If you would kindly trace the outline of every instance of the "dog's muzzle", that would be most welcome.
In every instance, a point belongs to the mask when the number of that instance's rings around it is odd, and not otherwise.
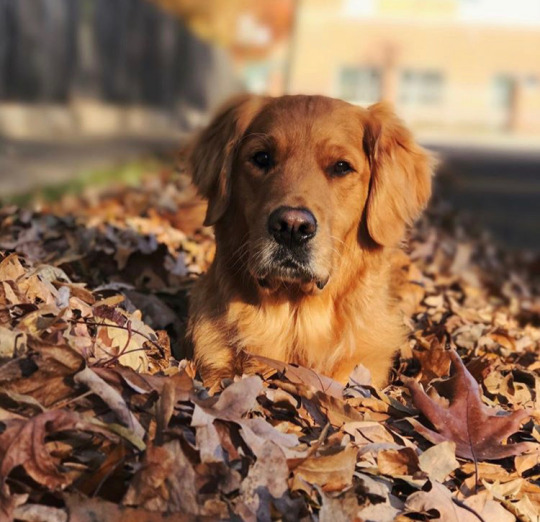
[[[269,217],[268,222],[268,231],[278,244],[283,246],[292,250],[303,247],[316,235],[317,229],[317,221],[312,212],[304,208],[295,208],[282,206],[272,212]]]
[[[316,275],[311,265],[311,240],[317,235],[317,221],[313,213],[305,208],[282,206],[273,211],[268,217],[267,228],[273,245],[271,254],[267,259],[266,270],[256,279],[260,287],[271,291],[283,285],[287,286],[292,284],[310,293],[317,289],[322,290],[326,285],[328,279],[322,279]]]

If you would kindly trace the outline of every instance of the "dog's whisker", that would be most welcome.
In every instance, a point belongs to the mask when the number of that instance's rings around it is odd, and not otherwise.
[[[228,268],[232,271],[232,275],[237,275],[238,271],[241,270],[244,261],[246,257],[249,253],[247,240],[248,238],[248,232],[243,237],[241,241],[240,246],[230,254],[228,262],[232,259],[232,263],[228,264]]]
[[[333,235],[330,235],[330,239],[331,239],[340,243],[345,247],[352,253],[354,253],[354,249],[348,243],[341,239]]]
[[[244,256],[237,258],[237,260],[232,264],[229,267],[230,272],[232,276],[236,276],[242,269],[245,265],[245,263],[244,263],[246,255],[242,255]]]
[[[249,232],[246,232],[242,238],[240,239],[240,243],[239,247],[230,254],[231,258],[236,256],[241,250],[247,248],[248,245],[247,240],[249,236]]]
[[[230,257],[234,257],[234,259],[233,263],[228,266],[231,268],[235,267],[238,263],[242,261],[249,252],[246,244],[241,247],[241,248],[237,249],[236,253],[232,256]]]

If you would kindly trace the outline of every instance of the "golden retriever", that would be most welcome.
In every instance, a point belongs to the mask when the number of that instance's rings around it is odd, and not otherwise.
[[[252,353],[286,362],[304,365],[344,383],[356,365],[361,364],[370,369],[374,386],[387,384],[394,357],[406,341],[407,334],[395,295],[392,259],[407,229],[426,204],[431,192],[431,161],[427,153],[415,143],[410,133],[386,105],[380,103],[365,109],[328,97],[300,95],[277,97],[242,95],[228,102],[196,140],[189,159],[194,184],[208,203],[205,225],[215,225],[216,256],[207,274],[200,278],[193,292],[187,336],[193,347],[195,362],[205,382],[213,386],[224,378],[258,369],[246,354]]]

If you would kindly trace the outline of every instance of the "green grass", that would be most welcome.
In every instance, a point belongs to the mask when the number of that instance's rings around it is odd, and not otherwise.
[[[137,184],[145,173],[151,172],[156,170],[159,164],[156,160],[139,160],[106,168],[84,171],[72,179],[64,182],[41,186],[35,188],[29,191],[4,197],[2,202],[16,205],[22,207],[28,206],[37,201],[48,202],[52,202],[60,200],[64,196],[70,194],[79,194],[89,187],[105,187],[108,185],[126,185],[131,186]]]

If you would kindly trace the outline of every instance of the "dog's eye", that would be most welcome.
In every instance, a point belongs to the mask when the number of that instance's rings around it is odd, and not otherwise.
[[[332,174],[336,176],[343,176],[352,171],[353,171],[353,169],[349,163],[345,161],[338,161],[333,165],[332,170]]]
[[[251,159],[252,163],[259,168],[263,169],[267,169],[271,166],[272,162],[272,158],[271,158],[270,154],[264,151],[258,151]]]

